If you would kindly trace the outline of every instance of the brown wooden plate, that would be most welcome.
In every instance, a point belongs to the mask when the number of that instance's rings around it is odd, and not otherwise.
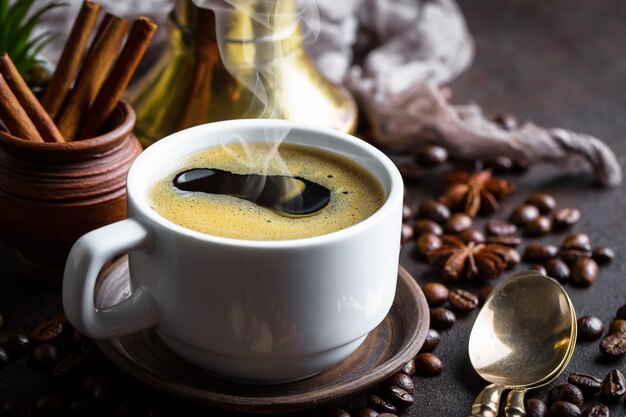
[[[263,386],[240,384],[226,381],[210,375],[180,359],[163,344],[153,330],[146,330],[123,337],[97,341],[98,347],[108,358],[129,375],[156,389],[203,404],[219,408],[251,413],[272,413],[291,412],[325,405],[357,393],[395,373],[408,361],[416,355],[424,342],[429,326],[429,309],[425,298],[415,279],[400,266],[395,300],[389,313],[381,324],[371,332],[360,347],[352,355],[336,366],[307,379],[287,384]],[[101,307],[113,305],[125,298],[129,292],[128,265],[125,256],[112,264],[101,276],[96,295],[96,306]]]

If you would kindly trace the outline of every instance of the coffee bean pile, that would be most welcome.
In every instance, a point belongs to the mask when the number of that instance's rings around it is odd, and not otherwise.
[[[605,337],[604,337],[600,343],[600,351],[604,357],[610,360],[616,360],[626,356],[626,304],[623,304],[617,311],[615,320],[611,324],[609,328],[609,334]]]

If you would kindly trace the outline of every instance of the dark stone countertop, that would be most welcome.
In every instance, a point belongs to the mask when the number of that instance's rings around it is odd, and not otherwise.
[[[623,137],[626,127],[626,55],[624,51],[626,2],[615,0],[592,2],[581,0],[513,0],[505,2],[494,0],[460,0],[461,5],[476,41],[477,51],[474,65],[451,85],[455,103],[476,102],[488,113],[508,112],[541,125],[563,127],[595,135],[605,140],[613,147],[622,165],[626,154],[626,142]],[[598,282],[588,289],[565,286],[574,303],[578,315],[596,315],[608,326],[619,306],[626,303],[626,282],[624,277],[626,245],[626,182],[615,189],[602,189],[593,185],[588,175],[575,173],[572,167],[539,166],[520,177],[507,177],[518,184],[518,190],[503,206],[501,218],[533,191],[547,192],[555,196],[560,207],[579,207],[584,215],[573,230],[587,232],[595,245],[609,245],[617,251],[617,258],[602,270]],[[435,351],[445,364],[444,374],[430,379],[415,377],[417,387],[416,404],[401,415],[406,416],[465,416],[469,414],[470,404],[484,385],[468,363],[467,344],[470,330],[477,312],[459,318],[455,326],[442,333],[442,341]],[[0,312],[5,316],[7,327],[28,330],[43,319],[52,317],[61,311],[60,292],[56,290],[39,290],[17,277],[14,258],[6,246],[0,246]],[[48,373],[34,370],[26,357],[13,362],[0,372],[0,405],[9,398],[33,403],[42,395],[61,383]],[[591,373],[601,377],[616,366],[626,371],[626,362],[607,363],[600,358],[597,341],[578,344],[571,362],[564,374],[574,371]],[[410,243],[402,251],[401,262],[422,284],[434,279],[428,267],[412,259]],[[148,401],[161,400],[163,396],[141,387],[103,361],[108,370],[123,385],[125,394],[136,392]],[[436,196],[437,191],[427,186],[441,177],[437,171],[429,179],[410,186],[409,201],[414,204],[423,199]],[[224,415],[219,411],[199,409],[179,401],[167,400],[172,415]],[[364,405],[364,396],[359,396],[340,404],[351,410]],[[625,415],[624,399],[611,405],[611,415]],[[547,236],[542,241],[560,243],[564,233]],[[545,400],[548,387],[528,394]],[[312,411],[309,415],[324,415],[326,409]],[[587,403],[599,402],[596,397]],[[0,416],[6,415],[0,406]]]

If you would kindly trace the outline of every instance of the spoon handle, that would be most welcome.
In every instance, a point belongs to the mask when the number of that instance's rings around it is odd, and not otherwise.
[[[500,397],[505,388],[495,384],[490,384],[482,390],[473,403],[471,411],[472,413],[470,417],[496,417],[498,413]]]
[[[518,388],[512,390],[507,397],[507,400],[504,408],[506,417],[524,417],[526,414],[524,406],[524,397],[526,392],[526,388]]]

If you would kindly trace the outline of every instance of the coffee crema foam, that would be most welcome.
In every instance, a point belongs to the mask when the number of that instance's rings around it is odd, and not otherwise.
[[[361,166],[345,157],[320,149],[301,145],[283,144],[278,148],[279,156],[268,160],[268,153],[271,149],[267,143],[230,144],[208,148],[189,156],[180,165],[179,169],[153,183],[148,192],[151,208],[163,217],[183,227],[210,235],[247,240],[284,240],[305,238],[322,235],[347,228],[367,218],[376,212],[384,203],[385,195],[382,187],[376,178]],[[284,175],[303,178],[323,186],[330,190],[330,201],[323,209],[309,216],[293,218],[282,215],[275,211],[233,196],[184,191],[179,190],[172,183],[177,174],[194,168],[214,168],[238,174]]]

